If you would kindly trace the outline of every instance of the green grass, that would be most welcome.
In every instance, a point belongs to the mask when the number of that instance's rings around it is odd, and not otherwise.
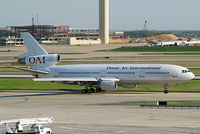
[[[0,72],[25,72],[25,71],[12,68],[0,68]]]
[[[191,91],[195,91],[200,92],[200,81],[198,80],[193,80],[189,81],[177,84],[171,85],[170,85],[168,90],[171,91],[186,91],[190,92]],[[161,85],[139,85],[138,87],[134,89],[130,89],[130,90],[143,91],[163,91],[164,89],[165,88]],[[121,87],[118,89],[123,90],[128,90],[125,88]]]
[[[200,69],[190,69],[192,73],[193,72],[195,74],[200,74]]]
[[[62,84],[47,82],[35,82],[31,80],[25,79],[8,78],[0,78],[0,89],[67,89],[78,90],[83,89],[83,87],[77,86],[66,85]]]
[[[176,84],[171,86],[170,90],[177,91],[200,91],[200,81],[198,80],[190,80],[192,81],[188,81],[183,83]]]
[[[162,46],[164,47],[159,46],[151,47],[146,46],[142,46],[140,47],[124,47],[118,48],[111,50],[108,51],[111,52],[178,52],[193,51],[200,51],[200,46]]]
[[[148,55],[200,55],[200,53],[184,53],[180,52],[182,53],[151,53]]]
[[[25,79],[7,78],[1,78],[0,81],[0,89],[65,89],[76,90],[80,90],[84,88],[84,87],[79,86],[67,85],[55,83],[47,82],[35,82],[31,80]],[[190,81],[178,84],[173,85],[169,87],[169,91],[200,91],[200,82],[197,80],[193,80],[191,81]],[[163,91],[163,86],[159,85],[139,85],[138,88],[134,89],[130,89],[130,90],[145,91]],[[125,88],[119,87],[119,90],[127,90],[129,89]]]
[[[4,57],[0,57],[0,60],[15,60],[19,57],[9,56],[2,56]]]
[[[200,106],[200,103],[196,102],[173,102],[175,103],[170,103],[167,105],[174,106]]]

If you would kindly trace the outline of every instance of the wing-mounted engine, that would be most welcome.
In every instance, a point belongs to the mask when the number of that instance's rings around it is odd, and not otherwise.
[[[24,64],[34,66],[47,66],[54,65],[60,62],[61,58],[60,59],[60,55],[56,54],[49,54],[47,55],[43,55],[31,56],[27,56],[23,58],[19,58],[18,61],[19,64]]]
[[[117,90],[118,85],[117,85],[116,81],[101,81],[99,85],[99,88],[103,90],[107,90],[105,91],[110,90]]]

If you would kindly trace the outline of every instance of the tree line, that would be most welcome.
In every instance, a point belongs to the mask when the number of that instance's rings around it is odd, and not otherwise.
[[[189,37],[194,38],[200,38],[200,31],[193,31],[187,30],[183,31],[185,30],[181,31],[155,31],[151,30],[153,31],[138,30],[136,31],[125,31],[124,34],[125,36],[129,36],[131,38],[142,38],[154,36],[162,34],[173,34],[178,37],[182,37],[189,38]]]

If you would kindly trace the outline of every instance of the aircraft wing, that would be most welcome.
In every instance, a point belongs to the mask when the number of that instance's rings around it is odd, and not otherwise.
[[[119,79],[118,78],[108,77],[100,77],[102,78],[98,78],[98,80],[103,81],[119,81]]]
[[[71,78],[69,77],[67,78],[36,78],[32,80],[37,81],[46,81],[61,82],[65,81],[68,82],[91,82],[106,81],[119,81],[119,79],[115,78],[105,78],[107,77],[103,78],[99,78],[87,77],[71,77]]]

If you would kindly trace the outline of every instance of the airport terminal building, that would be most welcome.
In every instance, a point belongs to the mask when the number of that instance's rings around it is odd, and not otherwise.
[[[34,38],[39,42],[42,44],[68,44],[72,45],[77,44],[100,44],[99,34],[99,30],[94,28],[69,28],[69,26],[65,25],[26,25],[24,26],[8,26],[5,28],[0,28],[0,46],[5,46],[22,45],[24,44],[23,40],[20,37],[20,33],[23,32],[27,32],[31,33]]]

